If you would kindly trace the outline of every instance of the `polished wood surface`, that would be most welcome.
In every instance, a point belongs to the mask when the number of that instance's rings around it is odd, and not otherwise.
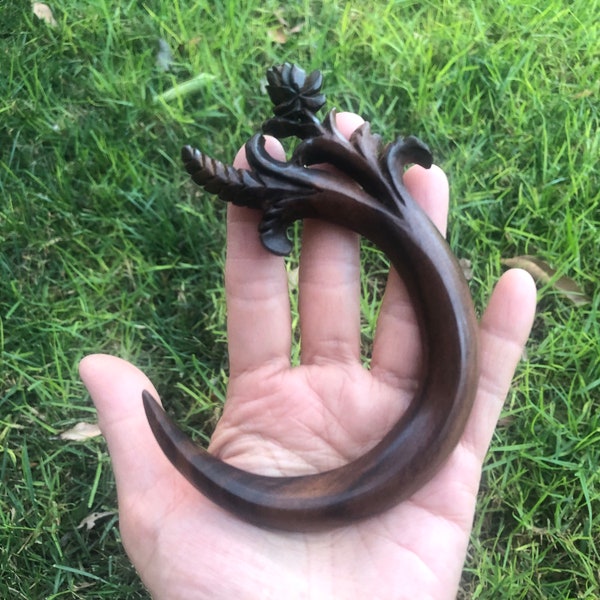
[[[428,168],[433,162],[428,148],[415,137],[400,138],[385,148],[366,122],[347,141],[336,128],[335,111],[331,111],[321,123],[314,115],[326,100],[320,92],[322,75],[316,71],[308,75],[296,66],[286,64],[268,70],[269,92],[275,106],[275,116],[263,124],[263,132],[281,137],[296,136],[302,140],[288,162],[276,161],[265,152],[263,134],[257,134],[245,145],[250,171],[241,171],[215,160],[188,146],[182,149],[182,159],[193,180],[226,201],[260,210],[263,216],[259,231],[264,247],[281,256],[292,249],[286,233],[290,224],[299,219],[316,218],[353,230],[381,248],[405,282],[417,314],[423,349],[423,365],[421,383],[408,409],[381,441],[363,456],[339,468],[316,474],[288,477],[270,477],[246,472],[216,458],[187,438],[147,391],[142,398],[151,429],[168,459],[206,497],[241,518],[261,526],[289,530],[306,530],[340,526],[377,514],[410,497],[437,473],[460,439],[471,410],[478,379],[475,315],[468,287],[452,251],[431,221],[406,191],[401,177],[406,164],[416,163]],[[336,166],[336,174],[311,166],[327,163]]]

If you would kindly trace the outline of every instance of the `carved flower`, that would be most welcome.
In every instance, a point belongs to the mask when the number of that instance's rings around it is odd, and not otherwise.
[[[322,82],[322,74],[317,69],[307,76],[305,71],[297,66],[287,63],[272,68],[267,71],[267,90],[274,107],[275,116],[290,119],[301,119],[307,112],[314,114],[326,103],[325,95],[320,93]]]

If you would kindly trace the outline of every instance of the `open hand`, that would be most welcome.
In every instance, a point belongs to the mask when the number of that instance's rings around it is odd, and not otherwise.
[[[157,599],[306,598],[450,599],[456,596],[472,523],[482,463],[531,324],[535,306],[535,288],[528,274],[514,269],[500,278],[481,320],[479,338],[481,376],[475,404],[461,442],[437,475],[411,498],[383,514],[345,527],[317,533],[272,532],[244,523],[205,499],[182,477],[162,454],[148,426],[141,401],[142,389],[158,394],[145,375],[124,360],[104,355],[86,356],[79,370],[97,408],[100,426],[107,440],[117,483],[121,531],[126,551],[152,595]],[[256,231],[260,215],[251,210],[229,205],[226,273],[230,374],[226,406],[210,443],[210,451],[246,470],[269,475],[291,475],[328,470],[358,457],[382,438],[410,402],[417,379],[420,347],[419,332],[404,286],[395,272],[390,273],[375,336],[370,371],[360,362],[360,284],[359,239],[352,232],[313,220],[304,223],[300,264],[299,305],[302,342],[300,367],[290,366],[291,322],[287,274],[283,260],[268,253],[261,245]],[[429,171],[415,165],[405,173],[406,188],[444,232],[448,207],[448,183],[442,171],[434,166]],[[347,136],[362,122],[356,115],[339,114],[338,125]],[[266,145],[275,156],[283,152],[273,139]],[[239,152],[235,165],[245,167],[244,154]]]

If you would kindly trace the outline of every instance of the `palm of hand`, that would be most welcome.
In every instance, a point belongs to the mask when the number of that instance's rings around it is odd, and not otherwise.
[[[81,362],[80,373],[98,409],[100,426],[107,440],[117,483],[121,529],[124,545],[145,584],[156,598],[349,598],[454,598],[468,541],[482,462],[517,362],[531,326],[535,303],[535,287],[525,273],[511,270],[499,282],[482,319],[480,331],[481,374],[479,392],[462,440],[438,474],[409,500],[376,517],[341,528],[317,533],[289,533],[264,530],[238,520],[206,500],[179,475],[160,451],[146,422],[140,398],[142,388],[156,393],[147,377],[127,362],[108,356],[89,356]],[[419,361],[418,332],[401,281],[391,273],[379,317],[370,371],[360,365],[359,306],[360,275],[357,240],[352,234],[315,223],[305,225],[301,262],[300,313],[302,336],[302,367],[289,367],[291,337],[287,278],[281,259],[265,254],[256,237],[257,216],[245,209],[230,207],[228,219],[228,252],[226,278],[231,372],[226,407],[211,442],[210,451],[246,470],[273,475],[318,472],[348,462],[379,441],[411,399]],[[448,199],[447,183],[440,169],[415,169],[406,173],[406,186],[443,231]],[[338,115],[338,125],[348,133],[358,124],[357,117]]]
[[[306,365],[293,368],[270,365],[242,375],[230,381],[227,405],[211,441],[210,450],[225,460],[250,471],[271,475],[297,475],[323,471],[340,466],[362,455],[379,441],[397,419],[404,404],[402,397],[409,394],[380,382],[357,362],[353,364]]]
[[[265,532],[237,522],[235,534],[225,536],[225,543],[246,536],[243,551],[238,550],[235,570],[244,570],[247,565],[265,578],[274,597],[310,597],[337,598],[371,597],[375,589],[381,598],[398,598],[401,589],[406,598],[443,598],[456,584],[466,547],[479,471],[479,461],[460,448],[445,474],[415,497],[386,514],[339,530],[314,534],[286,534]],[[230,382],[227,408],[211,441],[211,450],[226,460],[247,470],[272,475],[300,474],[333,468],[354,459],[380,440],[398,416],[411,391],[396,389],[380,381],[358,363],[353,365],[335,364],[301,366],[293,369],[259,369]],[[254,597],[247,589],[236,589],[235,584],[222,595]],[[455,580],[439,576],[439,570],[450,572]],[[412,573],[412,585],[407,585],[406,573]]]
[[[121,507],[121,526],[128,551],[156,598],[231,597],[342,598],[371,597],[375,589],[379,598],[449,598],[448,590],[456,589],[470,528],[480,462],[468,449],[460,448],[441,474],[409,501],[382,515],[338,530],[301,534],[264,531],[242,522],[213,506],[168,466],[151,492],[131,497],[131,511]],[[359,365],[353,367],[329,365],[321,367],[309,366],[274,373],[259,369],[231,382],[226,411],[211,442],[211,450],[232,463],[252,471],[275,475],[320,471],[348,462],[378,441],[394,419],[375,417],[380,408],[370,404],[397,405],[399,392],[377,381]],[[248,584],[258,583],[270,591],[266,594]],[[324,399],[332,403],[324,408]]]

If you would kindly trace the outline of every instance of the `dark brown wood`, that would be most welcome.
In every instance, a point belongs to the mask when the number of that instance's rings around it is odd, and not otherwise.
[[[316,71],[307,76],[299,67],[286,64],[268,70],[268,90],[275,107],[275,117],[263,123],[263,132],[280,137],[295,136],[302,139],[288,162],[275,161],[265,150],[263,134],[257,134],[245,145],[250,171],[234,169],[186,145],[181,152],[184,163],[193,180],[223,200],[262,211],[259,233],[264,246],[274,254],[286,255],[292,247],[287,235],[288,226],[298,219],[316,218],[349,228],[375,243],[386,255],[405,282],[418,317],[423,348],[423,377],[416,395],[403,416],[372,450],[345,466],[314,475],[287,477],[269,477],[245,472],[214,457],[188,439],[146,391],[142,398],[151,429],[170,462],[206,497],[241,518],[261,526],[289,530],[305,530],[344,525],[377,514],[410,497],[436,474],[460,440],[471,409],[478,380],[475,316],[470,294],[458,263],[438,230],[407,192],[402,177],[405,165],[413,162],[429,168],[433,160],[427,147],[415,137],[401,138],[383,148],[380,137],[371,133],[369,122],[361,126],[348,141],[337,130],[334,110],[321,122],[314,116],[326,100],[320,92],[322,75]],[[310,165],[329,163],[337,167],[334,174]]]

